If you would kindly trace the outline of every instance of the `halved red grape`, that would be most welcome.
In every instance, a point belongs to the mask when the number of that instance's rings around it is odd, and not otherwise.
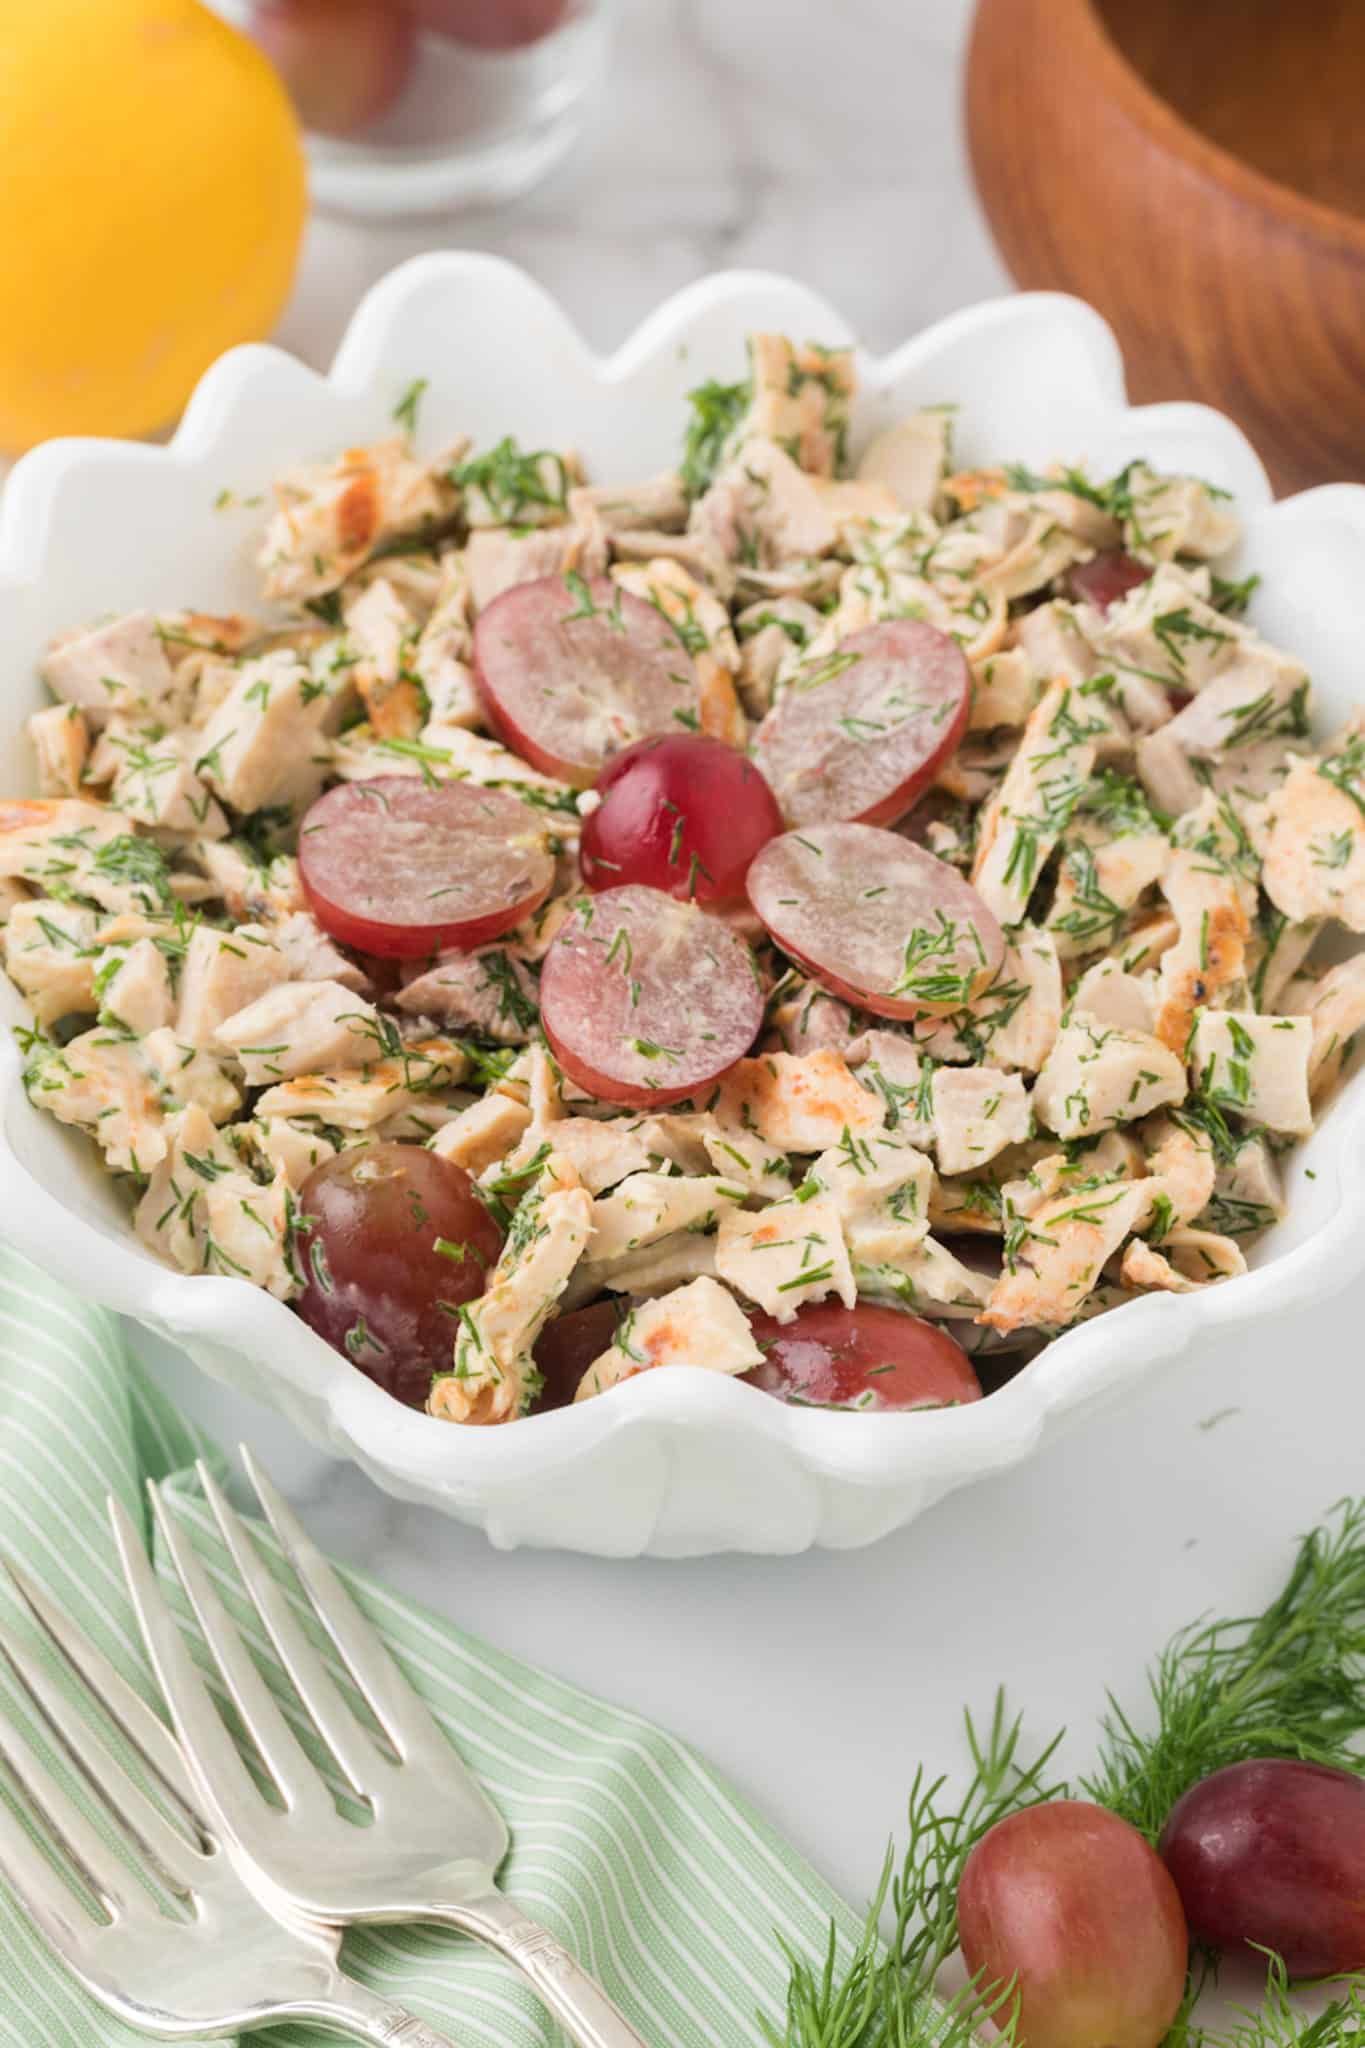
[[[920,620],[884,620],[845,638],[831,657],[807,664],[761,723],[754,738],[754,754],[787,819],[794,825],[849,820],[888,825],[907,812],[960,742],[967,726],[972,692],[971,672],[957,640]]]
[[[294,1304],[304,1321],[369,1377],[407,1406],[423,1407],[435,1372],[449,1370],[456,1332],[455,1309],[480,1295],[501,1251],[502,1235],[466,1171],[417,1144],[381,1142],[344,1151],[317,1168],[300,1190],[296,1256],[306,1284]]]
[[[857,823],[817,824],[773,840],[753,859],[747,884],[750,903],[778,944],[831,992],[878,1015],[902,1019],[922,1013],[947,1014],[965,1006],[996,974],[1004,957],[1005,941],[1000,925],[976,890],[955,870],[899,834]]]
[[[534,1348],[534,1362],[543,1379],[543,1388],[533,1404],[536,1412],[572,1405],[579,1385],[590,1366],[612,1345],[618,1328],[630,1305],[625,1297],[605,1298],[550,1320]]]
[[[1213,1947],[1231,1951],[1252,1943],[1281,1955],[1291,1976],[1316,1976],[1365,1970],[1365,1783],[1355,1774],[1289,1758],[1239,1763],[1215,1773],[1188,1791],[1171,1811],[1159,1848],[1180,1893],[1193,1935]]]
[[[555,865],[541,818],[514,794],[461,781],[428,785],[416,777],[395,776],[338,785],[318,798],[305,815],[298,840],[301,887],[319,923],[339,942],[384,958],[421,958],[449,947],[474,949],[519,923],[544,901],[553,884]]]
[[[1013,1986],[1019,2001],[1018,2040],[1033,2048],[1159,2048],[1185,1993],[1189,1938],[1178,1893],[1159,1857],[1137,1831],[1115,1815],[1089,1803],[1065,1801],[1016,1812],[993,1826],[969,1856],[957,1895],[961,1946],[968,1969],[986,1994]]]
[[[586,819],[581,836],[581,869],[589,889],[600,890],[638,882],[684,900],[728,904],[742,901],[748,865],[762,846],[784,830],[781,812],[761,773],[748,758],[716,737],[681,733],[645,738],[611,760],[596,781],[603,803]]]
[[[883,1411],[934,1408],[978,1401],[982,1388],[964,1350],[943,1327],[895,1308],[861,1303],[850,1310],[838,1304],[809,1303],[798,1309],[794,1319],[783,1324],[758,1310],[749,1312],[750,1327],[765,1355],[763,1364],[743,1376],[752,1384],[785,1401],[802,1405]]]
[[[674,628],[657,608],[604,577],[588,582],[576,575],[553,576],[515,585],[480,612],[473,635],[476,678],[490,716],[504,740],[534,766],[582,787],[590,785],[610,757],[647,735],[694,727],[699,717],[699,683],[692,659]]]
[[[661,1107],[707,1090],[747,1053],[762,1023],[764,1000],[755,959],[748,945],[720,920],[694,906],[637,884],[582,899],[556,935],[543,964],[540,991],[542,1025],[557,1059],[572,1081],[604,1101]]]
[[[1073,601],[1087,603],[1104,612],[1151,578],[1152,568],[1121,549],[1111,549],[1097,554],[1088,561],[1074,566],[1066,572],[1065,586],[1067,594]]]

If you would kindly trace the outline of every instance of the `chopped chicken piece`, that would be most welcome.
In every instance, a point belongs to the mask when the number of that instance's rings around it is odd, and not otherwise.
[[[1128,1246],[1121,1267],[1121,1278],[1129,1284],[1185,1293],[1220,1280],[1237,1277],[1247,1272],[1246,1259],[1233,1239],[1208,1231],[1185,1228],[1173,1233],[1163,1241],[1164,1252],[1157,1252],[1139,1239]]]
[[[700,1139],[708,1162],[714,1170],[745,1190],[748,1195],[766,1200],[782,1200],[791,1192],[791,1168],[785,1154],[739,1123],[706,1116],[697,1118]],[[695,1170],[685,1161],[679,1160],[687,1171]]]
[[[831,1198],[817,1193],[813,1198],[773,1203],[755,1214],[731,1208],[721,1218],[717,1239],[716,1262],[719,1277],[781,1322],[791,1321],[802,1303],[836,1294],[846,1308],[854,1307],[857,1293],[841,1226],[839,1207]]]
[[[931,1083],[936,1156],[940,1173],[963,1173],[986,1164],[1008,1145],[1025,1141],[1031,1134],[1030,1103],[1021,1076],[986,1067],[943,1067],[933,1074]]]
[[[589,1250],[594,1264],[602,1265],[684,1228],[702,1233],[744,1199],[747,1192],[734,1182],[717,1176],[679,1177],[646,1170],[623,1179],[616,1191],[593,1202],[593,1227]]]
[[[71,1014],[96,1012],[97,1006],[94,984],[99,919],[95,913],[60,901],[33,897],[15,904],[0,939],[9,976],[29,1001],[36,1023],[42,1028]]]
[[[62,637],[51,645],[42,665],[42,678],[58,699],[81,710],[90,726],[96,729],[116,713],[146,714],[163,710],[176,693],[176,680],[157,618],[143,610]]]
[[[144,899],[149,892],[157,898],[157,907],[165,908],[164,865],[155,846],[137,841],[131,821],[111,807],[76,799],[0,799],[0,879],[26,880],[38,891],[89,896],[111,911],[149,907]],[[137,886],[143,872],[149,877],[145,887]]]
[[[720,1085],[717,1110],[722,1119],[738,1123],[781,1152],[815,1153],[838,1143],[846,1129],[859,1136],[880,1129],[886,1121],[885,1111],[852,1074],[843,1055],[824,1049],[804,1056],[773,1053],[739,1061]]]
[[[1310,1019],[1313,1033],[1309,1064],[1310,1092],[1315,1100],[1332,1088],[1353,1057],[1365,1019],[1365,953],[1358,953],[1328,970],[1305,990],[1301,998],[1286,1006]]]
[[[603,1265],[584,1257],[576,1271],[561,1305],[564,1310],[592,1301],[604,1292],[640,1298],[662,1294],[699,1277],[716,1277],[716,1237],[682,1230]]]
[[[936,1319],[974,1319],[990,1298],[991,1277],[965,1264],[931,1235],[892,1265],[857,1262],[857,1284],[863,1294],[888,1297],[919,1314]]]
[[[517,1146],[531,1123],[531,1110],[511,1097],[494,1091],[469,1104],[444,1125],[430,1144],[432,1150],[477,1177],[508,1156]]]
[[[1026,658],[1034,677],[1047,687],[1060,683],[1077,688],[1088,682],[1103,668],[1071,605],[1061,601],[1052,601],[1023,614],[1014,628],[1017,645]]]
[[[853,1262],[896,1264],[913,1252],[926,1236],[929,1225],[930,1192],[935,1176],[929,1157],[899,1134],[881,1133],[869,1138],[853,1138],[817,1158],[805,1187],[819,1186],[835,1204]]]
[[[1094,1135],[1118,1124],[1136,1121],[1164,1104],[1182,1102],[1188,1090],[1183,1060],[1151,1034],[1102,1025],[1098,1019],[1073,1009],[1038,1077],[1033,1096],[1033,1111],[1040,1124],[1066,1139]]]
[[[620,1322],[612,1345],[587,1369],[576,1392],[575,1402],[590,1398],[646,1370],[671,1365],[683,1365],[729,1374],[740,1374],[762,1364],[763,1354],[753,1337],[746,1316],[731,1294],[713,1279],[704,1276],[631,1310]]]
[[[1269,1017],[1250,1011],[1198,1010],[1191,1040],[1190,1063],[1201,1093],[1274,1131],[1296,1136],[1311,1133],[1313,1120],[1309,1099],[1309,1065],[1314,1039],[1313,1023],[1306,1017]]]
[[[471,534],[465,557],[470,594],[475,614],[483,612],[500,595],[519,584],[549,576],[577,571],[590,580],[606,571],[605,548],[595,549],[585,544],[585,535],[579,527],[563,525],[519,532],[503,527],[485,527]]]
[[[1164,873],[1172,850],[1162,831],[1115,833],[1099,820],[1080,819],[1071,829],[1059,864],[1054,899],[1046,921],[1062,960],[1080,957],[1112,944],[1125,928],[1130,912]]]
[[[191,933],[180,972],[176,1030],[181,1039],[199,1048],[213,1045],[220,1025],[290,978],[290,964],[265,927],[246,923],[226,932],[202,924]]]
[[[297,816],[319,793],[329,765],[329,744],[322,732],[330,701],[301,660],[286,650],[244,663],[236,682],[204,727],[193,769],[231,808],[244,813],[288,804]]]
[[[860,1084],[881,1099],[887,1129],[896,1131],[921,1151],[929,1148],[933,1140],[931,1081],[933,1060],[924,1058],[910,1039],[888,1029],[866,1031],[848,1055]]]
[[[865,449],[857,465],[858,479],[885,484],[905,514],[937,516],[942,483],[948,464],[952,414],[944,408],[932,408],[916,412],[875,436]]]
[[[521,959],[509,947],[494,945],[471,952],[451,951],[440,955],[432,965],[418,967],[396,997],[398,1007],[409,1014],[430,1017],[448,1025],[471,1028],[486,1037],[505,1044],[523,1044],[529,1041],[537,1022],[537,986]]]
[[[387,1047],[378,1012],[350,989],[332,981],[288,983],[270,989],[220,1022],[213,1041],[238,1059],[249,1085],[264,1086],[322,1070],[367,1066]]]
[[[794,648],[800,654],[826,626],[822,615],[801,599],[786,596],[751,604],[736,619],[741,658],[736,682],[745,711],[753,718],[761,718],[771,706],[780,669]]]
[[[199,736],[189,729],[167,733],[131,727],[116,719],[102,733],[98,753],[113,766],[109,800],[125,814],[150,828],[197,836],[207,840],[225,836],[228,828],[225,814],[191,763],[199,751]]]
[[[652,603],[674,627],[692,657],[698,680],[701,730],[741,748],[747,744],[747,730],[733,682],[741,660],[726,606],[676,561],[660,558],[639,566],[615,569],[615,580],[630,593]]]
[[[813,344],[795,345],[781,334],[759,333],[749,338],[753,396],[743,430],[773,441],[788,449],[801,469],[831,477],[838,468],[846,438],[851,402],[856,390],[856,371],[852,349],[824,349]]]
[[[143,1037],[170,1024],[176,1008],[166,956],[151,938],[141,938],[129,945],[102,948],[95,961],[94,988],[101,1023],[123,1028],[138,1039]]]
[[[1042,1204],[1029,1220],[1022,1245],[990,1292],[989,1301],[978,1320],[1002,1333],[1037,1326],[1064,1326],[1076,1320],[1088,1296],[1100,1280],[1104,1265],[1146,1215],[1152,1197],[1142,1181],[1122,1181],[1068,1192]]]
[[[1003,923],[1016,923],[1024,916],[1033,888],[1095,765],[1097,738],[1108,729],[1108,718],[1100,699],[1080,697],[1069,685],[1058,683],[1049,686],[1030,718],[1000,789],[982,816],[972,878],[980,894]]]
[[[368,974],[330,939],[310,912],[296,909],[281,917],[268,919],[267,928],[269,936],[286,961],[291,979],[310,981],[331,980],[362,994],[370,994],[373,985]]]
[[[1161,563],[1152,577],[1101,614],[1082,606],[1079,616],[1103,664],[1117,671],[1121,704],[1135,725],[1145,730],[1165,722],[1171,712],[1169,693],[1172,689],[1195,695],[1243,655],[1255,636],[1208,603],[1193,575],[1174,563]],[[1155,685],[1156,698],[1131,690],[1133,682]]]
[[[555,1154],[571,1163],[582,1185],[595,1196],[626,1181],[628,1175],[653,1175],[672,1155],[653,1118],[567,1116],[554,1122],[550,1133]],[[505,1172],[516,1173],[529,1167],[539,1147],[545,1143],[533,1124],[505,1165]],[[594,1245],[593,1257],[601,1256]]]
[[[370,727],[380,738],[415,738],[427,720],[422,686],[410,669],[418,630],[414,614],[389,577],[377,576],[343,607],[346,629],[355,657],[351,678],[365,705]]]
[[[779,569],[794,561],[831,552],[838,538],[832,506],[821,494],[816,481],[773,441],[750,437],[742,443],[691,512],[691,532],[723,559],[761,569]]]
[[[1063,1007],[1061,970],[1056,946],[1049,932],[1025,924],[1017,926],[1008,934],[1006,952],[998,984],[969,1005],[967,1014],[987,1043],[991,1064],[1035,1073],[1041,1067],[1055,1043]]]
[[[150,1173],[166,1155],[167,1142],[161,1106],[140,1045],[120,1034],[96,1028],[75,1038],[63,1048],[41,1044],[31,1047],[23,1071],[29,1098],[65,1123],[77,1126],[95,1138],[112,1170]]]
[[[452,1371],[434,1379],[427,1411],[439,1419],[469,1424],[490,1424],[513,1420],[525,1407],[541,1383],[532,1358],[534,1344],[565,1288],[585,1248],[591,1228],[592,1200],[584,1189],[558,1185],[552,1173],[548,1193],[539,1184],[523,1198],[485,1294],[459,1312]]]
[[[267,1165],[272,1175],[282,1173],[290,1189],[296,1194],[316,1169],[358,1141],[335,1127],[327,1128],[317,1120],[269,1116],[259,1118],[238,1127],[240,1146]]]
[[[28,892],[22,883],[5,878],[0,878],[0,932],[7,925],[15,909],[25,902],[31,900]]]
[[[1173,849],[1161,886],[1180,928],[1176,944],[1161,955],[1155,1034],[1171,1052],[1183,1054],[1196,1010],[1244,979],[1250,922],[1243,887],[1237,878],[1204,850],[1189,847]]]
[[[1136,554],[1159,562],[1172,560],[1177,556],[1220,557],[1230,551],[1241,537],[1241,524],[1227,495],[1195,477],[1157,475],[1144,463],[1132,464],[1127,474],[1127,496],[1131,509],[1124,518],[1124,545]]]
[[[771,1026],[780,1037],[785,1051],[797,1055],[828,1048],[848,1054],[860,1031],[860,1023],[848,1005],[824,992],[818,985],[793,974],[789,987],[784,976],[782,998],[774,1002],[769,1014]]]
[[[50,798],[77,797],[91,746],[86,720],[75,705],[53,705],[30,716],[24,727],[35,752],[39,795]]]
[[[347,450],[335,464],[296,472],[277,487],[278,510],[267,529],[261,555],[267,597],[303,603],[334,590],[367,561],[381,541],[439,528],[453,517],[457,496],[446,476],[414,459],[404,436],[395,436],[370,448]]]
[[[1153,973],[1135,974],[1126,971],[1118,961],[1111,957],[1097,962],[1082,975],[1076,985],[1073,997],[1075,1009],[1093,1017],[1103,1026],[1112,1026],[1124,1031],[1153,1034],[1156,1011],[1156,985]]]
[[[195,1106],[203,1110],[216,1125],[228,1122],[242,1106],[243,1093],[225,1066],[209,1052],[183,1042],[172,1028],[164,1025],[150,1032],[141,1044],[150,1072],[156,1080],[163,1107]]]
[[[649,527],[662,532],[680,532],[686,523],[689,503],[686,485],[677,471],[667,471],[638,483],[581,487],[568,492],[568,509],[572,518],[579,508],[591,507],[609,537]]]
[[[1256,1008],[1262,1011],[1293,1010],[1298,1006],[1281,1000],[1308,958],[1322,930],[1322,921],[1314,920],[1294,925],[1281,913],[1273,910],[1259,919],[1248,944],[1246,965],[1248,984]]]
[[[1281,788],[1271,799],[1262,884],[1273,903],[1295,923],[1327,916],[1339,918],[1352,932],[1365,932],[1365,719],[1358,718],[1319,760],[1296,760]]]
[[[1265,1139],[1249,1133],[1239,1140],[1235,1154],[1230,1160],[1216,1165],[1213,1195],[1200,1220],[1210,1230],[1236,1238],[1255,1236],[1282,1218],[1286,1211],[1282,1178],[1277,1163]]]
[[[442,1093],[456,1087],[467,1070],[467,1059],[461,1048],[448,1040],[434,1039],[408,1043],[399,1055],[380,1059],[365,1067],[301,1075],[266,1090],[257,1104],[257,1115],[312,1116],[347,1130],[373,1132],[405,1113],[431,1109]]]
[[[145,1244],[183,1270],[244,1278],[283,1299],[298,1290],[288,1259],[288,1183],[282,1170],[265,1187],[255,1180],[201,1110],[190,1106],[166,1121],[168,1152],[154,1173],[137,1210],[137,1229]]]
[[[1037,678],[1031,661],[1022,648],[1008,648],[992,654],[974,666],[969,730],[987,732],[1003,727],[1016,728],[1024,726],[1035,708],[1039,694]]]
[[[1147,1184],[1152,1203],[1152,1216],[1139,1227],[1146,1229],[1151,1221],[1159,1223],[1161,1236],[1169,1233],[1172,1227],[1190,1224],[1204,1211],[1213,1194],[1216,1182],[1216,1164],[1212,1143],[1202,1130],[1183,1127],[1169,1118],[1158,1118],[1148,1127],[1147,1141],[1151,1148],[1146,1160]]]

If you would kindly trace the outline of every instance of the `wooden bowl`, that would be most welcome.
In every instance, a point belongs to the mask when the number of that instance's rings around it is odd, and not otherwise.
[[[1231,415],[1250,436],[1280,489],[1365,475],[1365,149],[1359,140],[1365,89],[1365,7],[1357,0],[980,0],[971,42],[967,94],[968,143],[979,192],[1000,252],[1020,285],[1070,290],[1090,301],[1113,324],[1124,349],[1135,399],[1199,398]]]

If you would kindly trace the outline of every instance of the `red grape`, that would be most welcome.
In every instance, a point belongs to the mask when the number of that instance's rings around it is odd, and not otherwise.
[[[333,938],[362,952],[389,958],[424,958],[450,946],[473,950],[517,924],[543,902],[553,884],[555,865],[540,818],[512,792],[458,781],[426,787],[417,777],[394,776],[338,785],[316,800],[305,815],[299,838],[300,881],[314,915]]]
[[[778,945],[836,997],[881,1016],[900,1018],[959,1011],[987,986],[1003,961],[1006,943],[1000,925],[978,892],[954,869],[899,834],[857,823],[834,823],[789,832],[769,842],[754,859],[746,882],[750,903]]]
[[[1189,1936],[1177,1890],[1160,1859],[1136,1830],[1103,1808],[1080,1802],[1058,1802],[1011,1814],[990,1830],[969,1856],[958,1893],[961,1948],[968,1968],[985,1994],[1013,1983],[1019,1999],[1018,2048],[1157,2048],[1175,2017],[1185,1990]]]
[[[343,1152],[317,1168],[300,1190],[296,1254],[306,1285],[294,1305],[310,1327],[384,1389],[409,1406],[423,1407],[435,1372],[450,1367],[455,1335],[454,1309],[480,1295],[501,1251],[502,1235],[464,1169],[416,1144],[381,1142]]]
[[[752,1384],[784,1400],[809,1405],[888,1410],[938,1407],[980,1400],[982,1389],[964,1350],[946,1330],[919,1317],[891,1307],[861,1304],[850,1310],[836,1304],[814,1303],[800,1307],[794,1319],[783,1324],[756,1310],[748,1316],[755,1339],[765,1352],[764,1363],[743,1376]]]
[[[707,1090],[748,1051],[762,1024],[764,993],[750,947],[718,917],[644,886],[628,885],[580,900],[551,943],[543,965],[540,990],[542,1023],[552,1051],[571,1080],[603,1101],[660,1108]]]
[[[599,1300],[551,1320],[534,1347],[534,1362],[545,1383],[533,1406],[538,1411],[570,1406],[585,1372],[611,1345],[628,1305],[624,1298]]]
[[[415,50],[415,27],[409,14],[385,0],[260,0],[251,19],[251,31],[280,73],[305,126],[318,133],[343,137],[359,132],[394,105],[410,76]]]
[[[761,847],[784,829],[781,813],[764,777],[748,758],[720,740],[703,735],[682,734],[644,738],[612,759],[596,780],[602,803],[586,820],[581,837],[582,872],[589,889],[603,890],[627,883],[640,883],[682,899],[728,904],[742,901],[748,866]]]
[[[1278,1953],[1293,1977],[1365,1970],[1365,1783],[1355,1774],[1292,1759],[1240,1763],[1217,1772],[1187,1792],[1170,1814],[1159,1847],[1180,1893],[1192,1933],[1213,1947],[1233,1950],[1249,1943]]]
[[[1150,566],[1138,560],[1122,549],[1113,549],[1099,553],[1086,562],[1074,566],[1067,572],[1065,584],[1067,595],[1074,601],[1087,603],[1104,612],[1151,578],[1153,572]]]
[[[569,0],[406,0],[421,26],[481,50],[498,51],[518,49],[539,41],[559,27],[568,11]]]

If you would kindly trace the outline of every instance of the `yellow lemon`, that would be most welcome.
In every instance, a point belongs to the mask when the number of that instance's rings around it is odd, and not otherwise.
[[[6,224],[0,239],[0,444],[15,450],[56,433],[140,434],[166,424],[182,408],[200,374],[225,347],[267,334],[284,304],[293,276],[306,208],[306,179],[297,123],[276,74],[257,48],[196,0],[28,0],[6,7],[0,46],[0,185]]]

